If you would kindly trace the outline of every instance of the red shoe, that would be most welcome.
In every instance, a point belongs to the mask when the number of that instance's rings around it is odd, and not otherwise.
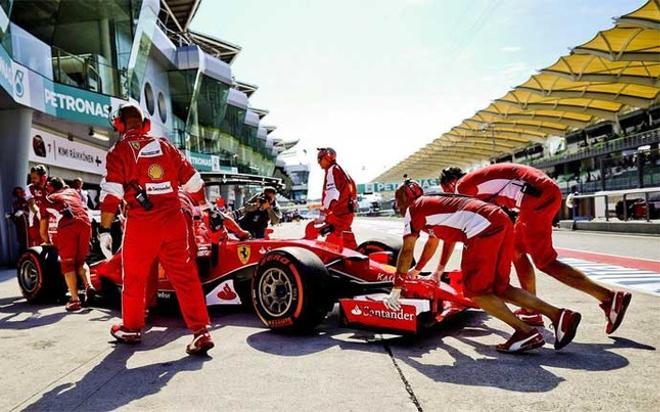
[[[141,331],[130,330],[119,324],[116,324],[111,327],[110,333],[117,341],[121,343],[132,344],[141,343]]]
[[[214,343],[210,334],[207,330],[203,331],[195,334],[191,343],[187,345],[186,350],[187,355],[206,355],[208,351],[214,347]]]
[[[523,308],[522,308],[515,311],[514,314],[520,320],[531,326],[544,326],[544,322],[542,317],[540,313],[536,312]]]
[[[519,353],[531,350],[543,346],[545,342],[544,338],[535,328],[526,333],[522,331],[516,331],[511,337],[511,338],[504,343],[496,346],[496,351],[507,353]]]
[[[555,340],[554,347],[557,351],[569,344],[575,336],[577,328],[581,320],[581,316],[580,313],[574,312],[567,309],[562,309],[557,321],[552,323],[555,331]]]
[[[81,301],[79,300],[69,300],[67,304],[65,306],[66,311],[70,312],[74,312],[79,311],[82,309]]]
[[[613,333],[620,325],[624,317],[631,300],[632,296],[630,292],[618,291],[613,293],[613,298],[608,302],[601,303],[600,306],[605,313],[607,320],[606,333],[609,334]]]

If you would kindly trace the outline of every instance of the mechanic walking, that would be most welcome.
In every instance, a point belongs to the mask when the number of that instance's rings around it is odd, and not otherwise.
[[[110,228],[121,201],[126,200],[126,218],[122,249],[123,273],[122,306],[123,324],[111,327],[111,335],[121,342],[135,343],[140,341],[145,321],[145,288],[156,258],[160,262],[168,278],[174,287],[183,317],[187,326],[194,334],[192,342],[185,348],[188,354],[204,354],[214,346],[208,327],[210,323],[204,297],[195,262],[190,256],[186,221],[182,211],[178,193],[179,187],[188,193],[196,202],[208,208],[204,193],[204,184],[199,174],[179,151],[166,140],[149,136],[150,122],[136,105],[124,105],[112,119],[113,126],[122,137],[106,155],[106,174],[101,184],[101,221],[99,239],[102,248],[111,250],[112,242]]]
[[[520,210],[514,227],[515,243],[515,251],[513,261],[521,286],[530,293],[536,294],[536,286],[534,269],[526,254],[529,254],[537,268],[565,284],[590,295],[600,301],[600,305],[607,318],[606,333],[613,333],[621,323],[631,299],[631,293],[623,291],[612,291],[592,281],[580,271],[558,260],[558,255],[552,244],[552,222],[562,205],[562,196],[558,185],[542,171],[529,166],[513,164],[497,164],[484,167],[466,175],[460,168],[451,168],[443,170],[441,180],[443,190],[471,196],[504,208]],[[522,309],[515,314],[531,325],[540,325],[544,322],[538,313]],[[445,245],[451,249],[454,245]],[[450,253],[443,252],[443,257]]]
[[[77,279],[79,275],[85,290],[88,286],[89,268],[85,261],[89,251],[89,245],[91,237],[91,224],[87,209],[77,191],[66,186],[63,180],[58,177],[52,177],[48,179],[47,190],[48,194],[41,203],[41,213],[40,232],[42,240],[46,244],[50,243],[48,231],[49,223],[51,218],[58,219],[57,231],[53,239],[53,243],[57,249],[60,260],[61,270],[64,276],[67,287],[71,297],[65,307],[67,311],[77,311],[81,309],[81,304],[78,294],[78,284]]]
[[[560,309],[548,304],[522,289],[513,287],[509,283],[513,242],[512,232],[513,228],[508,216],[498,207],[473,198],[451,194],[424,196],[421,186],[415,181],[407,180],[395,192],[397,206],[405,218],[403,246],[398,258],[394,286],[390,294],[384,301],[385,305],[392,310],[400,310],[399,299],[404,281],[409,276],[416,277],[435,253],[440,239],[453,242],[461,241],[464,245],[461,267],[463,274],[464,294],[491,315],[496,317],[514,328],[515,332],[507,342],[496,346],[498,351],[513,353],[526,351],[542,346],[545,340],[537,329],[518,319],[505,304],[505,300],[521,307],[532,308],[542,313],[552,321],[556,333],[555,349],[560,349],[568,344],[573,338],[581,318],[580,314],[566,309]],[[422,230],[430,235],[415,268],[409,270],[413,259],[414,246]]]
[[[332,231],[327,235],[326,241],[332,243],[340,245],[344,245],[343,236],[343,232],[351,232],[351,227],[354,217],[357,201],[357,195],[356,186],[353,180],[336,161],[336,151],[331,148],[318,148],[317,160],[321,168],[325,171],[322,197],[321,212],[316,221],[317,225],[323,223],[332,227]],[[345,244],[346,247],[355,249],[358,244]],[[354,237],[350,243],[355,243]]]

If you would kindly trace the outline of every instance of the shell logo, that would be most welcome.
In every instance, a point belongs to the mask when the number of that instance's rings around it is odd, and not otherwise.
[[[164,176],[164,171],[162,167],[158,164],[154,163],[149,166],[147,173],[148,175],[151,179],[160,179]]]

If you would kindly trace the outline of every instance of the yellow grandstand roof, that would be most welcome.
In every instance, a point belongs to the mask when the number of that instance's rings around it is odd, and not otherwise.
[[[553,74],[564,77],[570,80],[575,81],[618,82],[623,82],[658,87],[660,87],[660,61],[622,61],[618,62],[612,61],[600,56],[577,54],[567,56],[563,56],[554,64],[546,68],[541,70],[541,73]]]
[[[504,119],[519,120],[530,119],[546,121],[565,124],[574,127],[583,127],[593,121],[594,117],[588,114],[553,110],[523,110],[517,107],[495,102],[490,105],[485,109],[478,112],[475,116],[486,122],[492,122],[498,119]]]
[[[556,97],[563,98],[584,97],[623,103],[633,106],[646,106],[658,102],[658,97],[660,93],[660,89],[653,87],[627,83],[603,82],[572,81],[565,78],[545,73],[534,75],[527,81],[515,89],[529,91],[547,97]]]
[[[554,110],[556,109],[571,112],[590,114],[602,118],[613,120],[618,112],[623,108],[623,104],[609,101],[590,98],[566,98],[546,97],[524,90],[515,89],[496,101],[502,104],[506,104],[525,109],[542,110],[547,109]]]
[[[638,27],[620,27],[618,26],[611,29],[599,32],[593,39],[573,49],[571,53],[578,54],[590,54],[605,57],[614,61],[647,60],[660,61],[660,43],[658,35],[658,30],[649,29]]]
[[[654,29],[660,29],[660,0],[650,0],[638,9],[621,17],[616,19],[617,25],[621,26],[644,27]]]
[[[562,136],[577,128],[583,128],[602,119],[617,121],[619,115],[637,108],[646,108],[660,102],[660,0],[650,0],[641,7],[615,20],[617,25],[611,29],[599,32],[593,39],[573,49],[570,55],[562,56],[553,64],[532,76],[525,82],[454,127],[374,179],[376,181],[389,181],[400,178],[405,172],[414,177],[436,177],[443,167],[451,165],[471,165],[502,153],[511,153],[532,143],[542,143],[550,136]]]

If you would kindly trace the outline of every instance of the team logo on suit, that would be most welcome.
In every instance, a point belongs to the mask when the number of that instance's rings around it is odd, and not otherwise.
[[[160,179],[162,178],[164,174],[164,170],[163,169],[159,164],[155,163],[150,165],[147,172],[149,177],[152,179]]]

